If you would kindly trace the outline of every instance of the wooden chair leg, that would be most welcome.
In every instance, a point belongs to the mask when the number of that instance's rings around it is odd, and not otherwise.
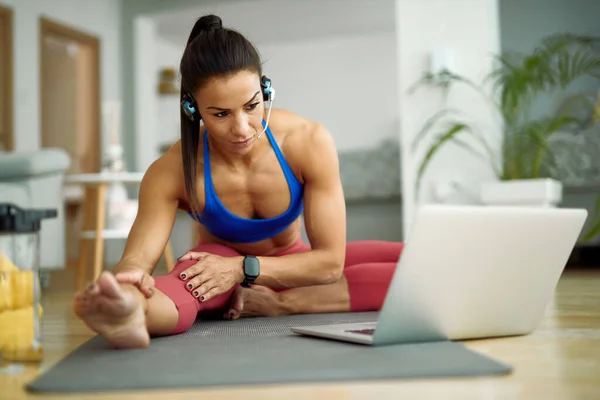
[[[105,197],[107,185],[106,183],[100,183],[97,188],[96,197],[96,214],[95,235],[94,242],[95,240],[94,253],[93,276],[93,280],[96,280],[102,272],[103,266],[104,244],[103,231],[105,227],[106,207],[106,199]]]
[[[168,241],[165,248],[164,252],[164,256],[167,269],[167,272],[171,272],[173,270],[175,263],[171,243],[172,242]]]
[[[80,243],[79,254],[76,273],[76,290],[82,290],[85,284],[88,266],[89,256],[89,240],[80,236]],[[93,188],[86,188],[85,190],[82,210],[83,214],[81,226],[81,231],[91,230],[93,227],[93,219],[95,212],[95,200]]]

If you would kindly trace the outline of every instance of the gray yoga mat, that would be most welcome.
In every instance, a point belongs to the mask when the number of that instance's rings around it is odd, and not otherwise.
[[[257,318],[232,321],[197,321],[189,331],[179,335],[153,339],[149,348],[132,350],[114,350],[99,336],[94,337],[27,385],[29,392],[93,392],[100,391],[154,389],[267,384],[281,384],[334,381],[480,376],[511,373],[511,367],[468,349],[461,343],[448,341],[430,343],[383,346],[375,347],[300,336],[289,331],[291,326],[376,321],[378,313],[342,313],[338,314],[303,315],[272,318]]]

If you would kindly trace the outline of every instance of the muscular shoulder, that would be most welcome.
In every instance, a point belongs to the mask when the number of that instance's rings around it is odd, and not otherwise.
[[[162,197],[166,197],[170,200],[181,200],[183,195],[184,181],[181,153],[181,142],[178,141],[150,165],[143,178],[142,185],[146,192],[151,192]]]
[[[284,136],[281,141],[284,154],[288,162],[291,166],[302,178],[302,180],[312,175],[317,168],[321,169],[326,168],[335,168],[337,173],[338,158],[334,140],[329,130],[321,123],[307,119],[291,112],[283,110],[278,110],[277,115],[276,124],[273,129],[281,132]]]

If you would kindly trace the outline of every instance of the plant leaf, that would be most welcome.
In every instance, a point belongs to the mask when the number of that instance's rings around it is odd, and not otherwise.
[[[591,226],[582,234],[581,240],[585,242],[592,240],[596,236],[600,233],[600,194],[596,200],[595,206],[592,215],[592,219],[591,217],[592,222]]]
[[[549,122],[546,127],[545,132],[544,139],[561,129],[568,125],[572,124],[576,126],[580,125],[581,121],[577,118],[572,116],[564,115],[553,119],[549,119]]]
[[[566,88],[570,83],[583,76],[600,76],[600,56],[596,47],[600,42],[600,38],[582,35],[568,34],[558,34],[549,36],[542,41],[531,54],[524,54],[513,52],[507,52],[497,58],[499,62],[497,67],[490,75],[494,80],[494,86],[496,90],[500,90],[501,109],[505,118],[516,120],[516,116],[510,114],[526,114],[533,100],[543,92],[556,88]]]
[[[427,120],[424,125],[419,131],[415,137],[412,144],[411,150],[414,152],[420,143],[432,127],[441,119],[447,115],[453,114],[455,113],[459,113],[459,111],[451,108],[447,108],[439,111],[429,118]]]
[[[592,53],[580,47],[577,47],[570,52],[566,52],[558,54],[557,69],[557,74],[559,78],[559,83],[561,88],[564,89],[577,79],[587,75],[600,73],[600,55]]]
[[[421,180],[424,173],[427,167],[435,154],[446,142],[450,141],[455,138],[455,136],[461,132],[469,129],[467,125],[461,123],[457,123],[452,125],[448,130],[440,135],[434,143],[428,150],[424,158],[419,167],[416,180],[416,194],[418,195],[420,188]]]
[[[436,79],[435,75],[428,71],[423,74],[419,80],[410,87],[407,89],[407,93],[410,95],[414,94],[421,86],[430,85],[434,85],[436,81]]]
[[[595,100],[597,100],[587,93],[579,93],[572,95],[565,99],[557,110],[558,117],[572,115],[573,112],[585,113],[577,124],[579,129],[589,127],[594,121],[594,112],[596,107]]]
[[[496,65],[487,78],[492,80],[493,103],[497,108],[502,118],[503,132],[502,161],[500,175],[501,179],[516,179],[541,176],[550,173],[549,165],[556,164],[556,155],[550,144],[550,138],[558,131],[572,125],[572,129],[576,131],[588,126],[600,117],[600,104],[582,104],[583,94],[575,95],[553,115],[539,119],[532,119],[534,101],[547,92],[555,90],[563,90],[580,78],[586,76],[600,78],[600,37],[563,33],[546,36],[531,53],[506,52],[496,57]],[[447,92],[451,86],[458,83],[467,85],[487,98],[481,89],[468,80],[450,71],[443,71],[435,75],[425,75],[430,82]],[[418,184],[431,158],[443,144],[455,136],[445,137],[455,128],[459,129],[456,133],[466,131],[474,134],[473,130],[455,120],[454,124],[440,136],[428,150],[419,170]],[[416,139],[413,148],[449,113],[443,111],[435,114],[425,125]],[[474,135],[492,159],[494,153],[483,136]],[[462,141],[457,145],[464,147],[469,144]]]
[[[454,138],[454,143],[465,150],[484,161],[488,161],[481,153],[470,144],[467,142],[459,138]]]
[[[599,219],[595,221],[595,222],[582,236],[581,241],[586,242],[591,240],[595,238],[600,232],[600,219]]]

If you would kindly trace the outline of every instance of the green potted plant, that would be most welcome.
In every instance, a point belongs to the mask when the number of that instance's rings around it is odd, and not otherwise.
[[[423,175],[431,161],[440,149],[451,142],[487,159],[495,172],[497,181],[483,183],[480,194],[483,204],[507,204],[556,205],[562,199],[562,183],[552,176],[551,172],[556,162],[551,144],[555,135],[574,134],[596,122],[600,116],[600,101],[585,92],[570,94],[564,104],[557,111],[539,115],[532,111],[535,101],[556,91],[561,92],[571,89],[574,82],[585,77],[600,79],[600,38],[567,33],[548,36],[529,54],[511,52],[496,56],[497,66],[486,78],[485,83],[491,83],[491,94],[487,95],[483,87],[449,70],[443,70],[437,73],[427,73],[410,89],[411,93],[424,85],[442,88],[445,99],[454,85],[466,85],[477,92],[493,109],[501,125],[502,137],[502,149],[500,160],[492,150],[492,145],[480,131],[456,110],[445,107],[426,120],[413,145],[413,151],[430,135],[435,135],[419,166],[416,182],[418,195]],[[468,134],[481,145],[482,151],[477,149],[463,138]]]

